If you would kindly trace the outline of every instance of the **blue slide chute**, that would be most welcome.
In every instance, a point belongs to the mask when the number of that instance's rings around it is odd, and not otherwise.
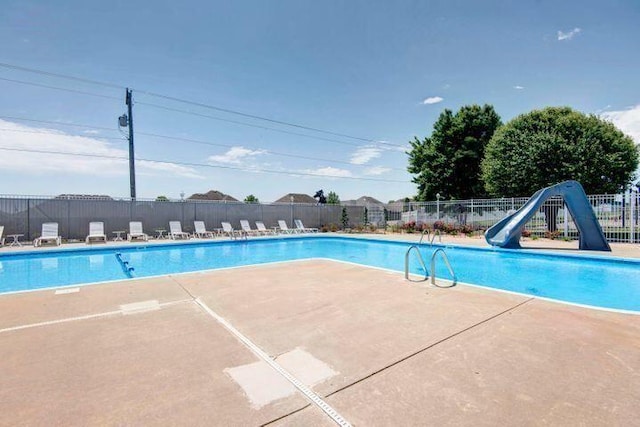
[[[504,218],[488,229],[485,233],[485,238],[490,245],[508,248],[520,248],[520,240],[523,227],[540,208],[547,199],[554,196],[562,196],[579,232],[579,250],[611,251],[611,250],[584,190],[579,182],[570,180],[539,190],[516,212]]]

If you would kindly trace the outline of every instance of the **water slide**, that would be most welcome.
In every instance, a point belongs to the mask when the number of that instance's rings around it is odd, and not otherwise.
[[[490,245],[508,248],[521,248],[519,241],[523,227],[540,208],[547,199],[554,196],[562,196],[579,232],[579,250],[612,251],[606,239],[589,201],[580,183],[576,181],[570,180],[539,190],[516,212],[504,218],[488,229],[485,233],[485,238]]]

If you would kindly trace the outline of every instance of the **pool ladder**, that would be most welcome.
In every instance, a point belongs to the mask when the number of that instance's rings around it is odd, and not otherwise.
[[[419,241],[418,244],[422,244],[426,232],[427,240],[432,247],[436,237],[437,235],[440,243],[442,243],[442,240],[440,230],[435,229],[432,235],[429,229],[424,229],[426,230],[423,230]]]
[[[430,277],[431,284],[438,287],[451,287],[456,285],[457,281],[457,277],[443,248],[437,248],[432,254],[430,262],[430,270],[432,274],[430,275],[422,256],[417,245],[410,246],[405,254],[405,280],[414,281],[409,278],[409,258],[412,251],[416,252],[418,260],[425,273],[424,282]],[[443,286],[436,283],[436,258],[439,253],[440,257],[444,262],[452,278],[450,286]]]

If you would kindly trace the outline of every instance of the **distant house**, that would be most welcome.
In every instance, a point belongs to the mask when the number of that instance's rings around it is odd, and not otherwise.
[[[363,196],[359,198],[354,200],[346,200],[342,202],[343,205],[360,206],[367,208],[367,219],[368,223],[372,224],[381,225],[385,223],[385,212],[386,208],[384,203],[370,196]]]
[[[204,200],[215,201],[234,202],[238,202],[239,200],[231,196],[216,190],[212,190],[206,193],[196,193],[192,195],[187,198],[189,200]]]
[[[384,207],[386,205],[385,204],[378,200],[372,197],[368,196],[363,196],[355,200],[346,200],[341,203],[345,205],[366,206],[380,206]]]
[[[107,195],[96,195],[74,194],[62,194],[55,197],[54,199],[63,200],[103,200],[105,201],[109,200],[113,200],[113,198]]]
[[[284,196],[276,200],[274,203],[286,203],[307,204],[316,204],[317,200],[310,196],[306,194],[296,193],[289,193]]]

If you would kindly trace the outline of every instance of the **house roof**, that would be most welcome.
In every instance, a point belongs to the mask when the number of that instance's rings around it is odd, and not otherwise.
[[[276,200],[274,203],[297,203],[316,204],[317,200],[310,196],[306,194],[298,193],[289,193],[284,196]]]
[[[216,190],[211,190],[206,193],[196,193],[191,195],[186,199],[197,200],[202,200],[223,201],[230,201],[235,202],[239,201],[239,200],[231,196]]]
[[[355,200],[346,200],[342,202],[342,204],[349,205],[363,206],[370,205],[385,205],[382,202],[372,197],[368,196],[363,196]]]

